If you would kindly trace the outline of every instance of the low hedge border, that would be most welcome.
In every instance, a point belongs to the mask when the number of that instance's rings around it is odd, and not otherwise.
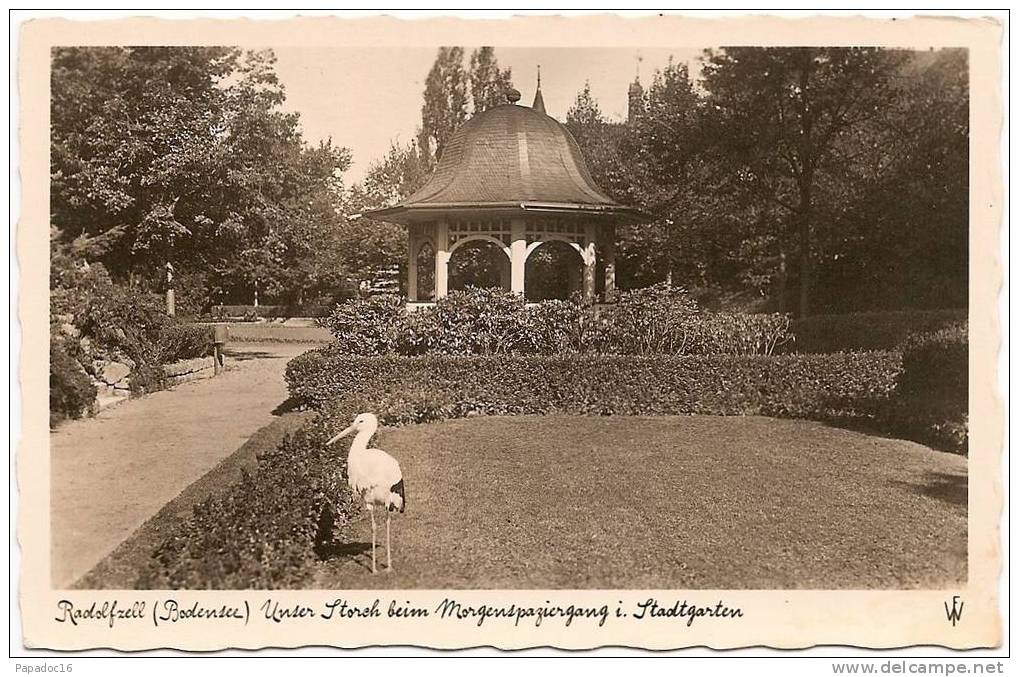
[[[259,456],[255,473],[244,472],[240,480],[196,506],[188,519],[174,528],[154,553],[147,569],[141,572],[135,586],[140,589],[273,589],[302,587],[316,557],[317,547],[332,541],[334,527],[345,527],[355,509],[345,482],[345,454],[324,444],[335,429],[330,419],[320,416],[285,439],[273,452]]]
[[[478,414],[539,414],[552,412],[613,415],[698,414],[737,415],[760,414],[797,417],[870,416],[875,404],[890,397],[900,370],[900,355],[888,352],[769,356],[633,356],[595,355],[468,357],[431,356],[366,358],[346,355],[329,346],[297,357],[288,364],[285,376],[294,402],[319,409],[337,397],[368,396],[384,409],[377,412],[388,422],[416,422]]]
[[[842,351],[877,350],[898,350],[911,335],[935,331],[967,321],[968,309],[955,309],[884,311],[864,312],[835,315],[819,315],[793,320],[789,328],[795,339],[781,347],[780,352],[815,353],[830,353]]]

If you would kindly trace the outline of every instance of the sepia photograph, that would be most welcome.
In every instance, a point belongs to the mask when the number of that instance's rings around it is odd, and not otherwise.
[[[255,591],[249,612],[277,622],[303,615],[301,604],[275,602],[272,591],[336,591],[322,617],[362,614],[350,591],[398,616],[405,597],[379,598],[385,591],[433,591],[444,601],[428,613],[492,624],[502,614],[563,625],[616,617],[688,616],[692,625],[740,620],[739,591],[921,591],[934,600],[923,613],[947,628],[984,602],[958,606],[975,570],[998,566],[994,548],[977,547],[972,518],[971,460],[997,464],[998,432],[971,435],[971,323],[992,335],[998,326],[973,317],[973,256],[972,49],[919,30],[916,40],[725,41],[721,32],[685,32],[682,40],[543,46],[462,29],[460,38],[362,44],[299,37],[311,19],[273,35],[156,41],[121,31],[119,40],[54,41],[46,47],[48,178],[36,231],[48,226],[48,349],[48,448],[44,465],[48,589],[63,600],[45,615],[63,626],[126,613],[133,595],[165,591],[142,612],[152,623],[233,612],[206,610],[198,591]],[[594,602],[497,611],[441,591],[650,591],[713,591],[696,604],[644,594],[629,612]],[[113,606],[97,612],[97,602],[105,591],[118,591]]]

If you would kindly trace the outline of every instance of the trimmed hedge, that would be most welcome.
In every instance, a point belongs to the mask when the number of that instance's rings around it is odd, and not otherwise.
[[[790,329],[796,340],[785,345],[784,352],[815,353],[830,353],[844,351],[875,350],[897,350],[913,334],[934,331],[967,321],[968,309],[943,309],[938,310],[914,310],[852,313],[840,315],[821,315],[793,320]]]
[[[903,368],[897,380],[895,396],[890,413],[890,424],[900,428],[906,428],[923,441],[958,452],[966,452],[968,447],[968,331],[965,325],[954,325],[934,332],[915,335],[909,338],[903,346]]]
[[[160,364],[168,364],[173,362],[207,356],[212,353],[214,341],[214,328],[209,325],[172,323],[163,326],[158,337],[157,360]]]
[[[324,317],[329,315],[330,307],[320,304],[306,304],[304,305],[212,305],[209,311],[209,316],[214,319],[245,319],[251,321],[261,318],[271,319],[305,317]]]
[[[153,554],[149,567],[140,574],[135,587],[145,589],[234,589],[257,588],[272,589],[301,587],[320,546],[332,542],[334,526],[345,527],[355,509],[345,482],[346,456],[340,447],[326,447],[325,442],[336,428],[327,418],[320,417],[284,440],[274,452],[259,457],[255,474],[245,473],[241,480],[197,505],[188,520],[176,527]]]
[[[532,414],[551,413],[644,415],[696,413],[726,415],[757,414],[813,418],[869,415],[876,403],[890,396],[900,369],[900,359],[896,353],[864,353],[821,356],[607,356],[580,355],[547,357],[506,356],[498,357],[352,357],[329,347],[303,354],[288,363],[286,378],[293,400],[319,409],[336,398],[359,397],[373,400],[383,421],[390,424],[434,420],[479,414]]]

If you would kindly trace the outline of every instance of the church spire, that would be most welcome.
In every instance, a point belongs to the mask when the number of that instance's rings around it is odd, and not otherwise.
[[[546,114],[545,108],[541,91],[541,82],[540,63],[537,67],[537,84],[534,101],[532,105],[532,108],[543,114]]]
[[[629,85],[628,92],[628,120],[633,121],[640,115],[644,108],[644,89],[639,80],[640,74],[640,66],[643,58],[638,54],[636,57],[636,71],[634,81]]]

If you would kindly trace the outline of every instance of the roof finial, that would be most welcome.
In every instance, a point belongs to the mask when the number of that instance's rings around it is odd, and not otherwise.
[[[540,63],[537,67],[537,84],[534,101],[531,108],[543,114],[546,114],[541,89],[541,80]]]
[[[636,65],[636,69],[635,82],[639,82],[640,72],[640,66],[642,61],[642,57],[638,51],[635,58]]]

